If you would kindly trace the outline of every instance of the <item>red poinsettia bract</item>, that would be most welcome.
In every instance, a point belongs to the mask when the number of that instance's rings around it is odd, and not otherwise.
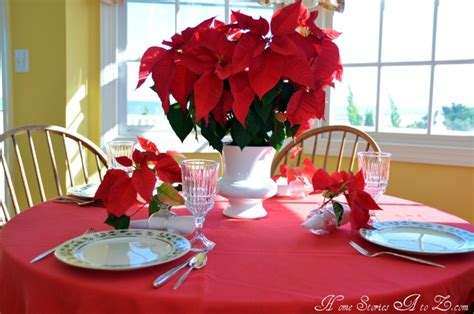
[[[131,159],[125,156],[117,158],[117,162],[126,167],[134,167],[133,172],[131,176],[125,171],[118,169],[109,169],[106,174],[93,199],[103,201],[108,213],[118,217],[123,216],[135,203],[150,203],[157,179],[162,181],[172,183],[181,182],[181,170],[178,163],[173,159],[172,155],[178,154],[174,152],[160,153],[154,143],[141,137],[138,137],[139,144],[144,151],[134,150],[133,154]]]
[[[369,194],[364,191],[364,178],[362,170],[355,175],[351,172],[347,172],[343,171],[334,173],[330,175],[323,169],[318,169],[314,174],[312,179],[313,187],[316,193],[321,193],[323,190],[325,196],[331,199],[341,194],[344,195],[351,210],[351,226],[352,230],[357,230],[361,228],[371,228],[368,223],[370,217],[369,210],[381,210],[381,209]]]
[[[195,123],[203,119],[207,123],[211,113],[222,126],[226,123],[225,115],[231,112],[244,127],[250,107],[256,96],[260,99],[280,81],[289,81],[294,88],[285,113],[288,120],[292,125],[300,125],[300,132],[309,127],[309,120],[324,118],[325,99],[324,86],[333,86],[333,80],[341,78],[342,70],[338,48],[332,41],[339,33],[332,31],[325,31],[317,27],[314,22],[318,12],[310,13],[299,1],[275,12],[269,24],[264,18],[256,19],[239,12],[232,12],[231,23],[226,25],[222,22],[214,19],[207,20],[195,27],[188,28],[168,41],[162,42],[171,48],[151,47],[145,52],[141,60],[138,87],[151,75],[165,112],[170,110],[170,94],[175,98],[185,113],[194,105]],[[195,100],[188,105],[191,96]]]

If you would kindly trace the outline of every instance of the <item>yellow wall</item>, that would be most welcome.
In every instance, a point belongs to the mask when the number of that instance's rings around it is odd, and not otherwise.
[[[54,124],[69,127],[78,131],[98,143],[100,134],[100,59],[99,51],[100,47],[99,0],[10,0],[10,22],[12,54],[15,48],[30,48],[30,73],[13,73],[13,126],[29,124]],[[387,193],[421,202],[454,213],[474,223],[474,168],[393,162],[389,187]],[[214,155],[203,155],[209,157]]]

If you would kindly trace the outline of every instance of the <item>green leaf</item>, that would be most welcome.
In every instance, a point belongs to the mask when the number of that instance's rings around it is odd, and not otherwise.
[[[336,224],[338,227],[343,217],[344,210],[342,205],[339,203],[335,201],[332,202],[333,206],[334,212],[336,216]]]
[[[267,121],[268,118],[270,114],[274,109],[275,107],[274,105],[274,101],[276,97],[281,91],[283,87],[283,82],[279,80],[278,84],[269,91],[264,95],[261,103],[256,97],[252,105],[256,112],[262,120],[263,122]]]
[[[203,120],[200,122],[201,134],[209,143],[212,147],[220,152],[222,152],[223,146],[222,139],[225,133],[225,132],[222,127],[218,124],[212,116],[211,117],[210,115],[208,124],[206,125]]]
[[[282,147],[284,139],[285,139],[285,127],[284,123],[281,122],[274,118],[274,126],[271,137],[270,138],[270,145],[274,147],[277,151]]]
[[[272,104],[275,98],[282,90],[284,85],[282,81],[279,81],[276,85],[263,96],[262,101],[263,105],[265,105]]]
[[[160,209],[160,205],[161,203],[157,198],[155,194],[152,198],[148,208],[148,215],[150,216],[156,212],[158,212]]]
[[[289,137],[294,137],[298,131],[298,130],[300,127],[300,125],[292,125],[288,122],[290,121],[285,121],[286,136]]]
[[[130,221],[130,217],[125,215],[119,216],[121,217],[116,217],[115,215],[111,214],[109,214],[105,222],[104,223],[113,227],[116,229],[127,229],[129,226]]]
[[[157,197],[160,202],[167,205],[171,206],[175,206],[184,205],[184,200],[180,193],[170,184],[172,183],[164,182],[157,189]]]
[[[251,138],[255,137],[255,136],[263,125],[262,121],[258,118],[258,116],[256,112],[252,110],[250,110],[246,119],[245,130],[248,133],[253,137]]]
[[[234,142],[242,149],[246,146],[252,142],[253,136],[249,133],[246,130],[235,118],[231,127],[231,135]]]
[[[175,133],[180,139],[183,142],[188,135],[189,135],[193,128],[193,121],[190,115],[184,112],[178,104],[173,104],[170,108],[166,116],[172,128]]]

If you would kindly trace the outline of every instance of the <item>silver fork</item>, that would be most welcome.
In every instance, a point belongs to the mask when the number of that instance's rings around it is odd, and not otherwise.
[[[56,246],[40,254],[31,260],[30,263],[34,263],[44,258],[55,251],[58,246]],[[89,228],[84,232],[83,236],[84,235],[94,232],[94,230],[93,228]]]
[[[374,257],[378,256],[382,254],[386,254],[395,256],[409,260],[425,264],[442,268],[445,268],[445,266],[441,264],[436,263],[426,260],[419,258],[401,254],[388,251],[384,251],[373,253],[372,254],[360,246],[356,243],[352,241],[348,243],[360,253],[365,256],[370,257]]]

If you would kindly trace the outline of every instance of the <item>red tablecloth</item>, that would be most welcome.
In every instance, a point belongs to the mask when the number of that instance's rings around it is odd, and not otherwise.
[[[161,273],[182,262],[185,258],[166,264],[139,270],[117,272],[82,269],[65,265],[52,256],[34,264],[28,262],[37,254],[68,239],[80,235],[88,226],[104,231],[105,209],[47,202],[23,212],[8,223],[0,233],[0,313],[239,313],[314,313],[317,306],[323,310],[362,312],[379,308],[387,313],[396,312],[395,307],[401,304],[412,305],[416,312],[447,312],[433,309],[437,304],[441,309],[450,304],[453,311],[474,301],[474,253],[445,256],[426,257],[430,260],[447,265],[445,269],[423,265],[388,256],[373,258],[364,257],[347,244],[352,238],[373,252],[380,249],[350,232],[348,225],[327,236],[315,236],[299,226],[310,209],[315,208],[316,197],[312,196],[304,200],[269,199],[265,203],[269,216],[260,220],[246,221],[225,218],[222,214],[223,200],[216,201],[216,208],[209,213],[205,225],[205,234],[218,244],[210,254],[206,268],[192,273],[186,282],[175,292],[171,288],[174,280],[155,291],[150,284]],[[386,196],[380,202],[385,211],[377,214],[380,220],[406,219],[446,224],[474,231],[472,225],[454,216],[420,204]]]

